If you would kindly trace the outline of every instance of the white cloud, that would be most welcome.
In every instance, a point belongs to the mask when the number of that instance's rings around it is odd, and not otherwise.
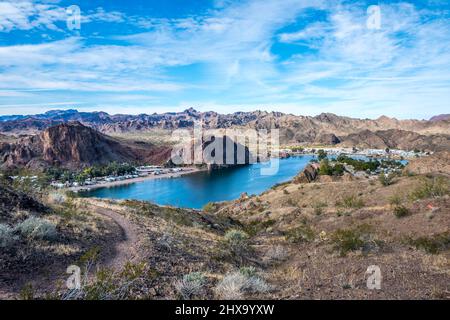
[[[449,21],[437,11],[420,10],[407,2],[381,5],[382,21],[381,30],[369,30],[366,26],[366,5],[360,2],[349,5],[326,1],[271,0],[263,1],[250,0],[245,2],[218,1],[215,7],[206,13],[178,19],[139,17],[98,9],[84,16],[85,23],[99,20],[146,28],[145,32],[113,37],[114,44],[88,44],[85,38],[69,37],[64,40],[31,45],[0,47],[0,87],[12,93],[28,90],[66,90],[88,92],[119,92],[125,97],[132,91],[151,91],[152,99],[147,95],[131,95],[130,102],[136,103],[134,110],[142,110],[144,102],[148,99],[148,106],[183,108],[181,104],[230,110],[236,105],[250,109],[270,105],[283,111],[317,113],[328,111],[358,116],[388,114],[401,115],[445,112],[445,101],[449,101],[450,67],[450,46]],[[0,26],[7,30],[35,27],[52,28],[63,16],[57,4],[10,5],[6,9],[8,19],[0,20]],[[319,23],[313,19],[297,30],[293,28],[299,17],[305,18],[305,10],[310,8],[321,10],[325,17]],[[286,58],[273,49],[278,42],[305,50]],[[173,75],[172,70],[185,66],[198,66],[191,74]],[[124,100],[107,96],[101,106],[110,108]],[[293,31],[285,32],[287,25]]]
[[[39,1],[21,0],[16,1],[0,1],[0,32],[9,32],[12,30],[29,30],[36,28],[47,29],[57,31],[64,31],[57,27],[57,23],[65,22],[68,17],[66,10],[67,8],[58,4],[59,1],[47,1],[43,2]],[[95,10],[86,12],[81,11],[81,23],[87,23],[95,21],[112,22],[124,22],[126,18],[124,14],[116,11],[109,12],[100,7]]]

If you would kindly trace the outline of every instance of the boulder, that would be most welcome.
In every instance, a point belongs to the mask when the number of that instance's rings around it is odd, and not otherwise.
[[[315,163],[309,163],[304,169],[304,170],[293,179],[293,182],[297,184],[302,183],[309,183],[314,181],[318,178],[319,165]]]

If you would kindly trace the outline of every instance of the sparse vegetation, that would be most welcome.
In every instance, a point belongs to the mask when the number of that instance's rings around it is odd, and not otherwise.
[[[265,221],[257,220],[251,221],[251,222],[245,225],[244,224],[244,229],[247,234],[251,236],[254,236],[272,226],[277,222],[274,220],[268,219],[270,220],[263,220]]]
[[[285,232],[285,236],[286,240],[292,243],[298,243],[309,242],[314,240],[316,235],[315,231],[310,227],[306,225],[299,225],[301,226],[296,227]]]
[[[325,208],[329,205],[326,202],[322,201],[317,201],[313,203],[313,207],[315,215],[320,215],[324,212],[324,208]]]
[[[348,196],[344,196],[341,200],[336,202],[336,206],[345,208],[350,209],[359,209],[363,207],[365,205],[363,200],[357,196],[355,195],[349,195]]]
[[[216,295],[219,299],[234,300],[239,300],[244,298],[245,293],[265,293],[271,290],[271,286],[267,284],[265,280],[251,272],[249,273],[247,268],[245,272],[238,271],[230,273],[224,276],[224,277],[218,284],[215,288]]]
[[[266,253],[264,259],[269,263],[273,263],[275,264],[286,260],[289,256],[289,251],[284,247],[286,246],[279,245],[275,245],[277,246],[272,246]]]
[[[398,194],[394,194],[393,196],[389,197],[389,201],[390,205],[395,206],[399,206],[401,205],[403,201],[403,197],[402,197]]]
[[[410,238],[406,242],[413,246],[417,249],[421,249],[428,253],[433,254],[437,254],[450,248],[450,235],[449,231],[444,233],[436,234],[437,235],[427,237],[427,236],[420,237],[415,239]]]
[[[86,276],[90,269],[87,269],[80,289],[75,289],[69,290],[63,293],[60,298],[63,300],[118,300],[142,298],[147,297],[150,286],[149,282],[154,278],[153,271],[144,263],[140,263],[134,264],[129,262],[118,272],[108,269],[101,269],[96,272],[92,278]]]
[[[450,179],[442,177],[433,177],[429,178],[423,178],[420,180],[420,184],[416,189],[411,192],[410,197],[413,201],[414,200],[439,197],[450,194]]]
[[[56,226],[47,220],[35,217],[31,217],[17,225],[16,229],[19,231],[22,236],[29,239],[50,240],[55,240],[57,236]]]

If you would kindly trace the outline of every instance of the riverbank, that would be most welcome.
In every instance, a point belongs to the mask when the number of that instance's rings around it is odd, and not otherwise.
[[[64,190],[69,191],[75,192],[84,191],[88,191],[101,188],[106,188],[130,184],[152,180],[160,179],[177,178],[186,175],[208,170],[205,168],[191,167],[183,168],[183,171],[176,172],[162,173],[158,175],[151,174],[144,176],[122,180],[112,181],[103,181],[97,184],[91,185],[86,185],[74,187],[69,187]]]

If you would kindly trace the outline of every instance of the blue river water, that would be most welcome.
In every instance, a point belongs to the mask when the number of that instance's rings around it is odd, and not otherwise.
[[[162,205],[170,205],[187,208],[201,208],[209,202],[216,202],[237,199],[244,192],[251,194],[259,194],[276,184],[290,180],[306,166],[314,156],[308,155],[279,159],[278,171],[272,175],[263,175],[261,169],[270,167],[271,163],[257,163],[246,166],[210,171],[203,171],[174,178],[153,179],[140,182],[105,188],[100,188],[82,192],[81,196],[102,198],[143,200]]]

